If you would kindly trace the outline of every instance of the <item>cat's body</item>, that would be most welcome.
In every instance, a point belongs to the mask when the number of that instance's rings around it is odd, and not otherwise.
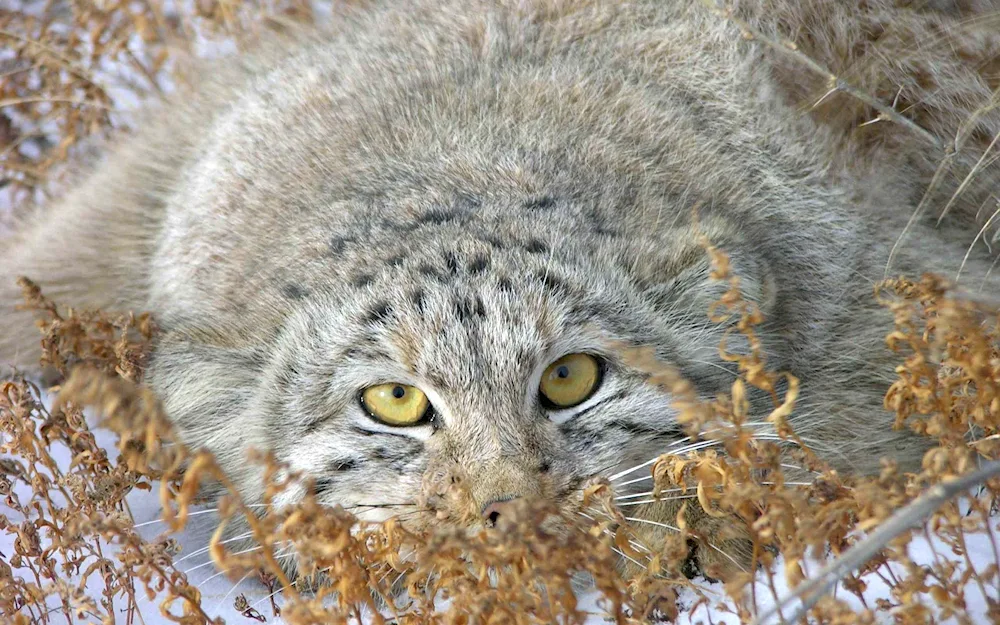
[[[810,111],[804,94],[821,93],[824,79],[799,62],[746,38],[732,22],[697,3],[599,0],[488,3],[419,1],[340,15],[330,32],[297,45],[278,38],[251,57],[215,68],[191,93],[179,94],[39,222],[27,226],[2,253],[3,361],[28,365],[36,340],[28,314],[7,312],[17,301],[14,276],[27,275],[63,304],[152,311],[163,328],[147,378],[191,443],[210,447],[248,493],[260,492],[259,475],[244,462],[248,446],[273,448],[279,459],[317,475],[322,501],[354,506],[416,502],[425,473],[457,469],[467,477],[476,506],[519,495],[565,500],[588,478],[649,459],[681,436],[667,398],[607,349],[613,340],[653,346],[709,396],[731,384],[733,373],[718,357],[719,329],[706,314],[723,287],[710,281],[698,231],[729,254],[747,297],[758,301],[767,319],[763,332],[771,366],[793,372],[804,381],[797,430],[835,465],[870,472],[886,454],[912,467],[923,449],[917,439],[891,431],[880,401],[892,372],[884,345],[887,318],[871,292],[944,151],[910,128],[887,120],[859,129],[863,107],[842,93]],[[768,33],[776,23],[812,45],[803,50],[882,98],[887,85],[915,103],[910,115],[945,145],[995,85],[985,65],[1000,49],[996,36],[959,21],[956,8],[897,8],[889,1],[852,9],[830,2],[745,4],[742,17]],[[890,275],[936,270],[953,277],[976,233],[973,216],[999,178],[987,167],[938,229],[929,218],[915,222],[894,255]],[[574,351],[603,357],[604,377],[594,396],[573,410],[550,411],[538,399],[538,380],[547,364]],[[394,381],[423,389],[435,412],[431,423],[398,429],[374,421],[357,399],[364,388]],[[999,126],[989,113],[954,164],[966,171]],[[991,261],[977,247],[962,274],[979,288]],[[939,37],[907,58],[906,32]],[[898,82],[927,58],[936,59],[922,79]],[[939,186],[945,200],[955,187],[954,175]],[[355,508],[375,519],[389,510]],[[876,21],[890,34],[870,35]]]

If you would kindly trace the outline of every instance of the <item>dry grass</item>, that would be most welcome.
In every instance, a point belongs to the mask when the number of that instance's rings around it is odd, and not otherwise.
[[[308,478],[290,473],[262,452],[253,457],[269,469],[263,509],[246,504],[209,454],[186,449],[175,437],[157,399],[141,384],[145,359],[157,328],[149,316],[111,317],[98,311],[67,310],[49,301],[28,281],[23,282],[26,304],[39,313],[43,363],[61,373],[57,404],[47,409],[36,386],[20,377],[0,382],[0,492],[8,509],[0,528],[17,539],[0,563],[0,615],[13,623],[141,622],[140,601],[158,596],[159,611],[178,623],[211,623],[199,591],[177,565],[174,535],[185,527],[205,481],[221,484],[229,494],[218,502],[221,523],[210,544],[210,556],[232,581],[252,574],[284,598],[281,615],[289,623],[352,622],[370,610],[376,623],[580,623],[586,619],[574,592],[576,577],[590,576],[604,600],[601,608],[617,623],[645,622],[717,602],[707,594],[684,608],[676,600],[682,587],[698,591],[683,573],[692,546],[710,546],[718,537],[700,535],[689,525],[685,507],[737,522],[751,540],[757,569],[730,577],[725,586],[739,622],[771,622],[761,606],[781,599],[775,575],[804,590],[814,623],[873,623],[875,610],[890,611],[895,622],[906,624],[942,619],[971,622],[965,595],[972,589],[987,598],[992,622],[1000,622],[1000,551],[989,532],[1000,487],[992,462],[1000,458],[1000,322],[995,310],[954,295],[940,278],[887,280],[874,295],[895,313],[895,328],[887,328],[887,343],[899,356],[898,379],[886,392],[885,407],[896,414],[896,427],[907,427],[935,442],[918,474],[902,475],[888,460],[878,477],[841,476],[815,457],[790,425],[799,386],[795,377],[770,370],[754,333],[762,315],[739,296],[738,277],[730,273],[725,254],[706,243],[716,277],[732,287],[708,314],[745,336],[751,350],[741,355],[721,352],[741,373],[727,394],[703,402],[675,371],[643,350],[624,354],[671,394],[692,441],[708,441],[703,448],[663,456],[631,475],[649,478],[651,500],[684,501],[673,530],[660,544],[649,544],[609,481],[587,487],[578,514],[559,519],[571,532],[549,531],[557,511],[537,503],[508,533],[407,528],[396,522],[365,524],[345,511],[316,504]],[[139,97],[158,90],[161,70],[192,51],[195,39],[251,32],[268,15],[309,16],[302,3],[235,3],[208,0],[186,15],[166,15],[157,2],[74,5],[69,13],[0,14],[0,35],[13,43],[0,86],[0,136],[4,140],[3,177],[20,203],[36,197],[77,143],[114,129],[116,102],[93,72],[107,61],[130,66],[148,83],[132,85]],[[125,498],[132,489],[158,489],[166,531],[153,542],[139,537]],[[848,553],[866,555],[857,566],[832,570],[820,580],[839,583],[840,595],[817,593],[807,583],[816,559]],[[111,460],[82,417],[85,406],[94,408],[118,437],[119,457]],[[769,393],[775,406],[766,419],[776,436],[760,437],[746,398],[751,386]],[[238,516],[247,520],[258,549],[239,553],[227,548],[222,531]],[[933,490],[982,467],[994,472],[975,495]],[[970,535],[991,536],[992,564],[977,568],[968,552]],[[274,603],[251,605],[239,594],[233,604],[248,620],[268,619],[279,610]],[[865,579],[881,578],[892,590],[887,598],[866,604]],[[915,538],[929,540],[933,563],[916,564],[908,548]],[[273,504],[280,492],[304,485],[306,498],[291,508]],[[871,543],[864,537],[892,517],[895,536]],[[624,557],[639,573],[625,580],[615,567]],[[88,596],[84,585],[95,578],[103,589],[100,596]],[[293,581],[285,574],[291,557],[302,575]],[[53,459],[59,449],[74,459],[64,468]],[[128,45],[133,35],[145,42],[140,57]],[[410,599],[394,602],[393,591],[403,585]],[[942,495],[929,506],[922,493]],[[860,611],[843,595],[860,598]]]

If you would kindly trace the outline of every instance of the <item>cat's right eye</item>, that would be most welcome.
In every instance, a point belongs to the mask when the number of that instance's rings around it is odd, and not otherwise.
[[[549,365],[543,373],[539,386],[539,392],[544,404],[555,409],[569,408],[580,404],[588,399],[596,390],[600,383],[601,373],[600,363],[594,356],[583,353],[573,353],[562,357]]]
[[[419,424],[424,421],[430,411],[430,404],[425,394],[414,386],[397,383],[390,383],[372,386],[362,391],[361,402],[366,411],[375,419],[390,426],[410,426]]]

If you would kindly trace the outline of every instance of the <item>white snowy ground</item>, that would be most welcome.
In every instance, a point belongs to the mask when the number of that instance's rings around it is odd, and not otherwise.
[[[210,616],[222,616],[228,624],[255,623],[234,609],[233,601],[240,594],[244,594],[250,605],[266,617],[269,623],[282,623],[281,619],[272,616],[268,591],[255,579],[246,579],[236,584],[217,571],[207,554],[199,550],[207,545],[213,513],[194,516],[190,527],[175,537],[183,550],[174,558],[178,569],[187,573],[192,584],[198,585],[203,597],[203,606]],[[735,625],[739,623],[720,585],[707,583],[704,579],[694,581],[712,601],[712,607],[702,606],[690,614],[683,610],[678,624],[709,623]],[[134,490],[127,499],[141,533],[147,540],[156,537],[164,528],[158,521],[160,509],[155,490],[151,492]],[[981,572],[993,561],[992,548],[986,535],[970,536],[970,557]],[[986,602],[978,587],[970,581],[966,597],[974,623],[988,623]],[[158,601],[148,601],[143,598],[140,602],[140,611],[145,625],[166,625],[171,622],[159,614]],[[882,580],[874,574],[864,578],[868,585],[866,600],[871,607],[877,598],[889,598],[888,589]],[[581,607],[593,615],[588,623],[603,623],[602,612],[597,606],[597,593],[583,593]],[[917,563],[931,563],[934,555],[926,541],[916,540],[911,544],[911,554]],[[98,442],[114,458],[117,454],[112,433],[95,427]],[[761,612],[773,605],[772,594],[763,582],[758,582],[757,595]],[[12,551],[13,535],[1,535],[0,552],[6,562]],[[779,595],[784,596],[788,591],[779,572],[783,570],[780,560],[775,569]],[[99,597],[102,587],[99,576],[92,576],[92,584],[87,587],[92,596]],[[682,606],[695,604],[697,596],[689,591],[681,597]],[[16,522],[20,520],[14,511],[0,504],[0,512]],[[861,602],[841,588],[837,592],[838,596],[849,598],[860,610]],[[938,545],[936,551],[958,561],[960,556],[951,555],[946,546]],[[55,457],[63,468],[69,463],[69,455],[64,453]],[[881,614],[878,621],[883,623],[892,623],[892,614]],[[810,571],[818,571],[821,565],[811,562]],[[25,498],[29,495],[21,484],[19,493]],[[990,588],[994,601],[1000,589]],[[275,597],[278,604],[282,603],[280,595]],[[125,616],[121,614],[118,622],[124,622]],[[924,597],[925,601],[932,605],[931,599]]]

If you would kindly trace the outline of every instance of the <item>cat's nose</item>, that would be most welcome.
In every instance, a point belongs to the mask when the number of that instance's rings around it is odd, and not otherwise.
[[[520,497],[511,497],[509,498],[494,500],[488,503],[483,507],[482,512],[484,523],[487,527],[496,527],[501,520],[510,522],[514,520],[516,516],[516,511],[519,506],[520,501]]]

